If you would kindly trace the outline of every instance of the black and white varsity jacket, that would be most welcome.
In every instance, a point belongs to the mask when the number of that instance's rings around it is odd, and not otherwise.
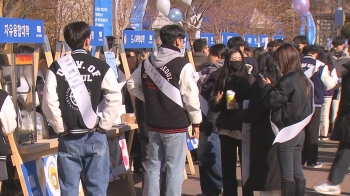
[[[100,104],[104,106],[100,120],[96,122],[96,128],[103,131],[110,130],[117,116],[121,106],[122,96],[115,76],[111,68],[104,62],[94,57],[85,50],[80,49],[72,52],[72,56],[75,61],[80,73],[89,92],[90,97],[85,98],[91,100],[92,107],[95,112]],[[55,131],[57,134],[68,132],[73,133],[85,133],[89,131],[84,123],[82,116],[79,111],[78,107],[73,96],[68,83],[56,60],[49,68],[47,73],[43,96],[42,110]]]
[[[16,113],[13,102],[12,101],[10,97],[5,90],[0,90],[0,121],[1,121],[0,125],[2,132],[0,135],[0,161],[6,161],[6,159],[8,152],[8,147],[5,140],[5,135],[8,135],[14,132],[16,127],[17,127],[16,117]]]
[[[199,91],[196,83],[192,76],[194,72],[194,68],[192,64],[187,61],[181,54],[179,49],[174,46],[168,45],[162,45],[158,50],[151,54],[150,59],[143,62],[133,73],[127,84],[128,89],[131,94],[144,101],[146,106],[146,122],[149,128],[149,131],[153,131],[165,133],[175,133],[186,132],[189,125],[199,126],[202,120],[199,98]],[[145,72],[145,63],[151,63],[156,69],[170,84],[178,89],[181,96],[184,108],[178,105],[164,94],[155,84],[149,76]]]

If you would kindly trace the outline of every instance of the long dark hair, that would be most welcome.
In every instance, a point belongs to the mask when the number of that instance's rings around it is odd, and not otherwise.
[[[281,46],[275,51],[274,56],[278,64],[282,74],[285,75],[286,73],[298,70],[302,70],[301,66],[299,53],[295,47],[291,44],[290,43],[286,43]]]
[[[270,51],[263,54],[258,57],[259,68],[259,72],[270,79],[272,83],[276,83],[281,77],[282,75],[278,67],[278,65],[276,61],[273,56],[273,52],[271,51]]]
[[[332,64],[331,58],[332,58],[331,54],[328,50],[324,50],[320,52],[319,53],[317,59],[322,62],[326,64],[327,65],[331,66]]]
[[[231,78],[231,76],[241,77],[245,78],[249,80],[249,76],[248,71],[245,65],[244,56],[242,51],[236,48],[231,48],[227,53],[225,57],[224,65],[223,66],[220,75],[218,79],[215,83],[213,90],[213,96],[217,95],[218,92],[226,90],[225,89],[226,84]],[[233,54],[238,52],[241,55],[243,64],[242,69],[236,72],[233,72],[229,67],[231,56]]]
[[[281,46],[275,51],[274,56],[276,60],[277,61],[282,74],[284,75],[290,72],[296,71],[300,71],[303,82],[303,86],[308,97],[310,97],[311,87],[309,82],[306,76],[303,74],[301,66],[299,53],[295,47],[291,44],[290,43],[286,43]]]

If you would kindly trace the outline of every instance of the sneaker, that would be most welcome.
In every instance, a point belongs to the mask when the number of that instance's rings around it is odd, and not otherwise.
[[[318,193],[330,195],[339,195],[341,194],[341,190],[339,185],[332,185],[327,182],[327,183],[322,184],[314,187],[314,190],[318,192]]]
[[[317,162],[317,163],[305,166],[308,168],[321,168],[322,167],[322,163]]]

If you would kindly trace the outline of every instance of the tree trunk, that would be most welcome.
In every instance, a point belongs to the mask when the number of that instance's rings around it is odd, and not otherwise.
[[[4,1],[2,0],[0,0],[0,17],[3,17],[3,11]]]

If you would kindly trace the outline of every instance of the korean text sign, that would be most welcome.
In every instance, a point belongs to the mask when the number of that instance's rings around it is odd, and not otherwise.
[[[261,47],[265,46],[265,42],[268,41],[269,37],[268,35],[261,34],[260,36],[259,34],[259,39],[260,45]]]
[[[221,35],[221,42],[226,45],[227,45],[228,40],[233,37],[238,37],[239,35],[238,33],[224,32],[222,32]]]
[[[279,39],[284,40],[284,36],[282,35],[275,35],[274,37],[273,35],[273,40],[275,40]]]
[[[0,42],[3,43],[44,43],[44,24],[42,20],[30,20],[26,19],[6,18],[0,18],[0,32],[1,30],[2,34],[0,37]]]
[[[207,39],[208,46],[210,47],[215,44],[215,42],[214,37],[215,37],[213,33],[201,33],[200,36],[202,38]]]
[[[123,43],[125,48],[153,48],[154,44],[154,31],[141,31],[125,30],[123,33]]]
[[[112,0],[94,0],[94,25],[99,27],[103,27],[104,29],[104,34],[105,36],[109,36],[113,35],[112,31],[113,29],[112,24],[113,26],[112,17],[113,16],[112,13],[113,13],[112,6]]]
[[[244,40],[248,43],[249,47],[255,48],[258,47],[258,40],[256,35],[246,34],[244,36]]]
[[[90,38],[91,42],[90,43],[91,46],[103,46],[104,44],[104,29],[102,27],[90,26],[91,31]]]

